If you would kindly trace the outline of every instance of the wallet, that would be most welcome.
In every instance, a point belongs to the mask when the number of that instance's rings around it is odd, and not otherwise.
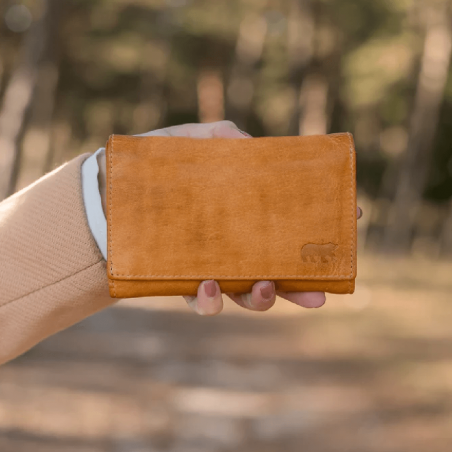
[[[323,135],[240,138],[202,138],[171,136],[138,136],[110,135],[106,146],[107,182],[107,273],[111,298],[124,298],[155,296],[196,295],[201,281],[212,279],[217,280],[222,293],[250,293],[254,283],[263,280],[274,281],[276,291],[320,291],[339,294],[354,293],[357,268],[356,160],[353,138],[349,132]]]

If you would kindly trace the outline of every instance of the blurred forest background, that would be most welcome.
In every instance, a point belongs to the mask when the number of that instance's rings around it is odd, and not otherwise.
[[[365,228],[361,230],[361,245],[367,249],[427,254],[435,258],[452,254],[452,149],[451,2],[446,0],[277,0],[138,0],[82,1],[34,0],[19,2],[1,1],[0,110],[0,199],[5,197],[80,152],[94,152],[112,133],[135,134],[174,124],[229,119],[254,136],[305,135],[351,131],[357,148],[359,196],[366,209]]]
[[[365,214],[359,221],[357,290],[353,296],[328,296],[326,306],[314,312],[299,309],[280,299],[268,314],[249,313],[229,303],[219,318],[200,319],[187,312],[182,298],[127,300],[49,339],[0,370],[0,451],[226,451],[230,450],[347,452],[450,451],[452,444],[452,262],[452,0],[0,0],[0,201],[80,153],[97,151],[111,133],[136,134],[171,125],[229,119],[254,136],[308,135],[352,131],[357,151],[358,202]]]

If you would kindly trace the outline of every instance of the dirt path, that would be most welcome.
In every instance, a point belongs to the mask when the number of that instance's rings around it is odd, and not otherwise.
[[[365,257],[360,260],[357,290],[354,296],[328,296],[327,304],[319,310],[303,310],[279,298],[274,309],[266,313],[251,313],[237,307],[225,296],[225,311],[215,318],[201,318],[189,311],[181,297],[127,300],[45,341],[23,356],[0,368],[0,452],[142,452],[147,451],[194,452],[238,451],[255,452],[305,451],[314,452],[402,452],[450,451],[452,444],[452,264],[421,261],[397,262]]]

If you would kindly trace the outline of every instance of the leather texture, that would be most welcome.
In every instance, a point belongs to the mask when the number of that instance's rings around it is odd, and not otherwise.
[[[304,136],[258,137],[247,139],[111,135],[106,146],[107,176],[107,270],[110,294],[114,299],[149,296],[196,295],[200,282],[210,279],[217,280],[222,292],[250,292],[254,283],[261,280],[273,280],[278,291],[322,291],[341,294],[354,293],[357,268],[356,158],[353,139],[350,132],[326,135]]]

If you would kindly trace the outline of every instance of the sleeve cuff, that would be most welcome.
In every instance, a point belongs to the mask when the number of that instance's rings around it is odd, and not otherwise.
[[[105,216],[103,212],[101,199],[98,182],[98,175],[99,169],[97,159],[97,155],[106,149],[102,147],[82,163],[82,187],[83,197],[88,223],[94,238],[105,260],[107,260],[107,225]]]

